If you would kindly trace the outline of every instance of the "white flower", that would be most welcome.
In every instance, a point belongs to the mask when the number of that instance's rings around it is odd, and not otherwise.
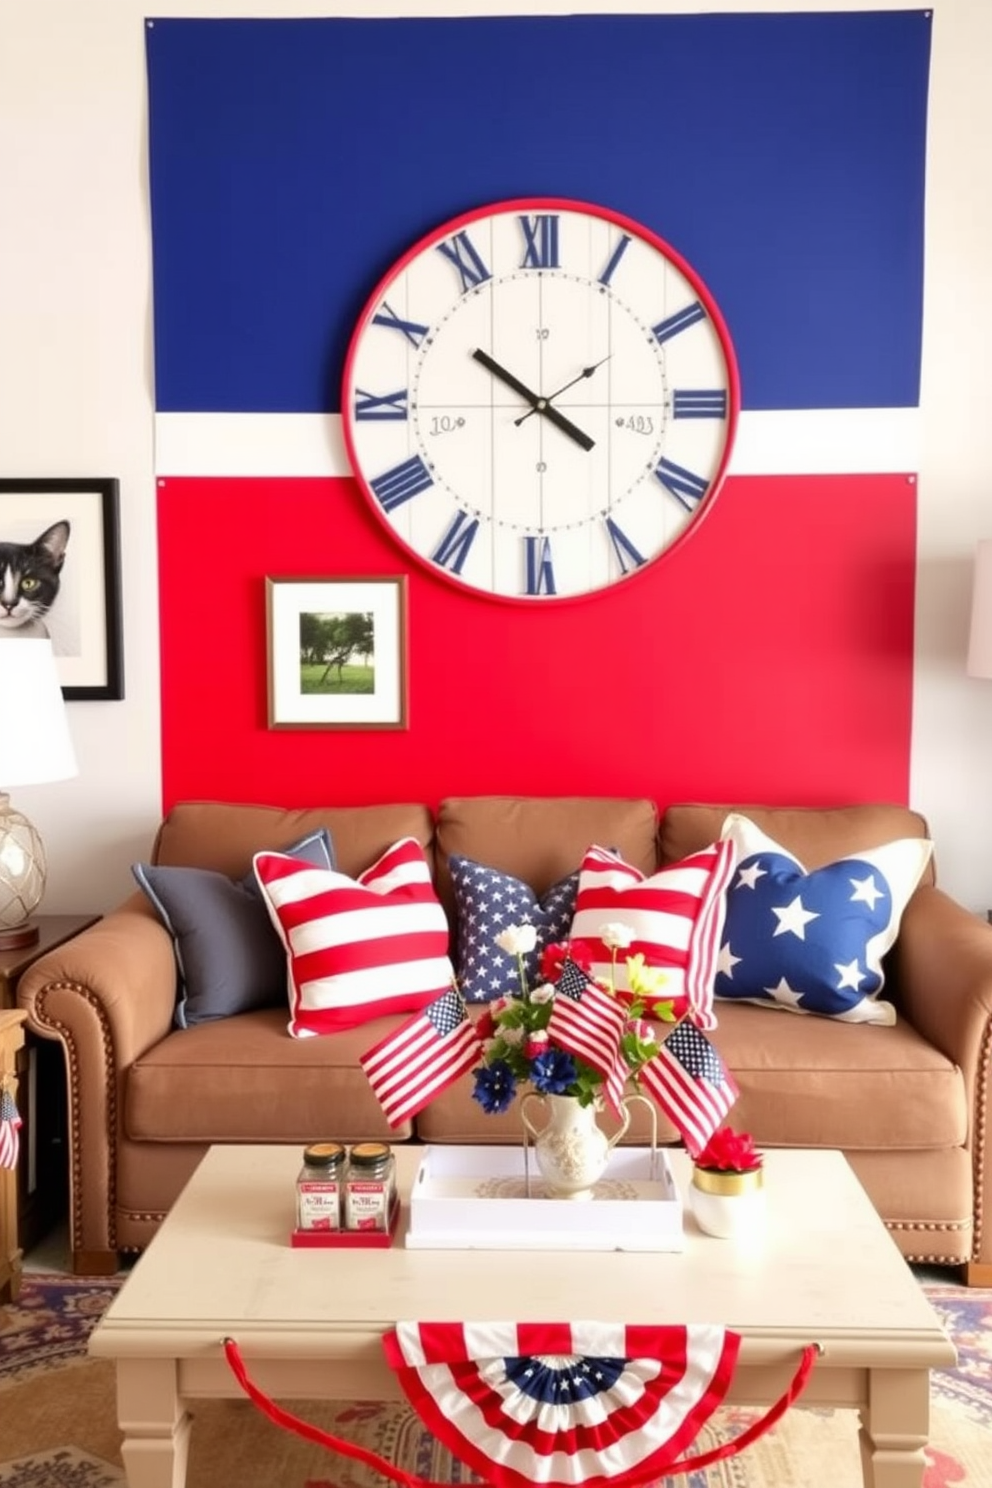
[[[636,934],[631,927],[621,922],[611,922],[600,926],[599,933],[600,938],[607,948],[614,950],[627,950],[633,941]]]
[[[555,998],[555,989],[553,985],[549,983],[543,983],[532,990],[530,994],[530,1001],[535,1004],[544,1004],[549,1002]]]
[[[537,933],[536,927],[527,923],[509,927],[494,937],[496,945],[507,954],[517,956],[525,955],[533,951],[536,945]]]
[[[500,1036],[505,1044],[513,1046],[517,1046],[521,1044],[525,1036],[525,1030],[519,1026],[513,1027],[503,1027],[500,1031]]]

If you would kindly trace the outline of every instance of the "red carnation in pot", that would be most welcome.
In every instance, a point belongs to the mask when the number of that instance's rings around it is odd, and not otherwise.
[[[725,1125],[714,1132],[706,1146],[694,1160],[696,1167],[710,1170],[736,1172],[747,1172],[762,1168],[763,1156],[755,1150],[753,1139],[749,1133],[735,1131]]]

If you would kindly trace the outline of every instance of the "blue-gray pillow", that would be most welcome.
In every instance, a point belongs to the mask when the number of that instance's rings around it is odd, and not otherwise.
[[[285,950],[273,926],[252,871],[239,881],[215,871],[195,868],[135,864],[131,871],[172,936],[180,982],[180,993],[175,1012],[176,1027],[185,1028],[258,1008],[283,1005],[287,998]],[[322,828],[281,851],[320,868],[335,868],[331,838]]]

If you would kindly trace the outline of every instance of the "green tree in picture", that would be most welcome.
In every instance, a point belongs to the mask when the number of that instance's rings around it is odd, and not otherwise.
[[[300,681],[302,694],[375,694],[374,624],[372,612],[331,612],[304,612],[300,613]]]

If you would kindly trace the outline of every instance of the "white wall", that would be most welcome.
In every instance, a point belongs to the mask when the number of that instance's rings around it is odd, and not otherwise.
[[[0,0],[0,475],[117,476],[121,483],[126,699],[115,703],[71,703],[69,713],[81,771],[74,781],[17,791],[17,804],[35,820],[47,843],[50,860],[48,911],[106,909],[131,888],[129,864],[147,851],[160,809],[159,687],[151,362],[150,239],[147,210],[144,15],[346,15],[603,12],[622,8],[609,0],[563,3],[338,3],[145,0]],[[988,0],[936,0],[930,103],[915,706],[910,801],[931,818],[942,884],[976,910],[992,902],[992,684],[970,680],[964,673],[973,548],[979,537],[992,537],[992,169],[992,3]],[[738,5],[710,0],[628,0],[622,9],[647,11],[902,9],[907,0],[744,0]]]

